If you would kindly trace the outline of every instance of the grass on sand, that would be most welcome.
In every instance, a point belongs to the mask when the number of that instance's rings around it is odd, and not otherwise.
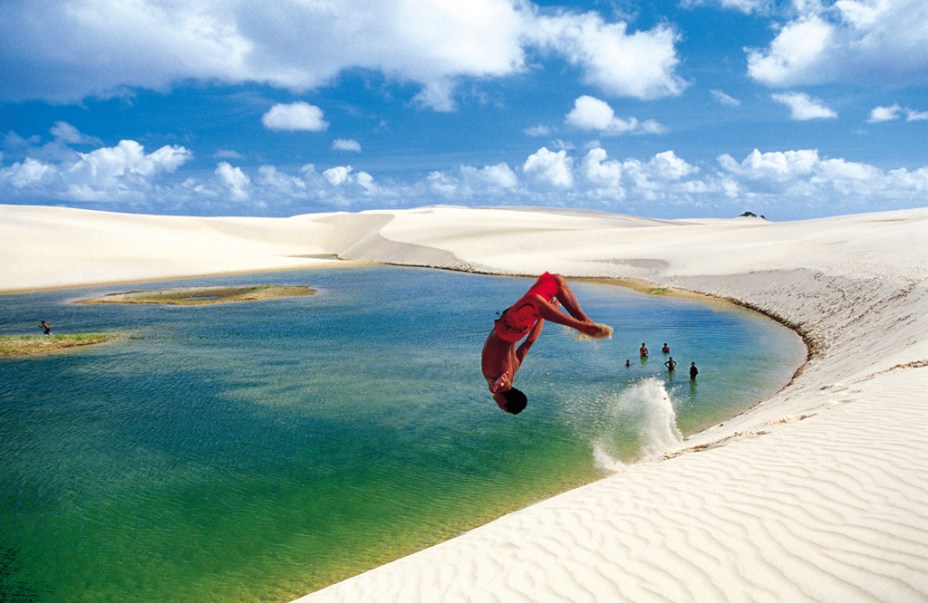
[[[0,336],[0,357],[12,357],[29,356],[49,353],[68,348],[98,344],[105,342],[111,337],[106,334],[98,333],[85,333],[81,334],[51,335],[22,335]]]
[[[251,286],[237,286],[189,287],[136,291],[109,294],[101,297],[81,300],[76,303],[91,304],[157,304],[180,305],[200,305],[222,303],[247,302],[286,297],[313,295],[315,290],[306,286],[255,285]]]

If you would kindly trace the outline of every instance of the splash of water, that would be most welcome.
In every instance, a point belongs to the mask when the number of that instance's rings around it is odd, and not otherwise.
[[[650,377],[638,382],[620,393],[605,400],[605,418],[600,436],[593,441],[594,461],[598,467],[611,471],[621,471],[626,465],[609,451],[610,447],[606,442],[608,437],[623,428],[627,431],[630,425],[637,428],[640,443],[637,461],[648,461],[658,459],[667,453],[679,448],[683,442],[683,437],[676,423],[676,416],[671,399],[663,381],[655,377]]]
[[[624,470],[626,464],[611,455],[606,449],[606,445],[601,441],[593,442],[593,459],[596,467],[603,470],[613,472],[620,472]]]

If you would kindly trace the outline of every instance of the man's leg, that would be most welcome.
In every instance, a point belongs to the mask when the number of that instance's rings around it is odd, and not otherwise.
[[[540,317],[548,321],[563,325],[574,329],[586,335],[596,338],[610,337],[612,333],[612,328],[607,325],[595,323],[588,319],[581,320],[559,310],[556,306],[545,300],[540,296],[536,296],[536,303]]]
[[[535,297],[540,316],[546,320],[567,326],[592,337],[599,338],[611,336],[612,329],[606,325],[597,324],[590,320],[582,309],[565,279],[559,274],[552,275],[558,287],[556,297],[561,306],[566,310],[568,314],[560,311],[557,307],[540,296]]]
[[[582,322],[592,322],[589,318],[583,311],[575,297],[566,280],[559,274],[554,274],[553,276],[558,286],[557,299],[567,312],[576,319]]]

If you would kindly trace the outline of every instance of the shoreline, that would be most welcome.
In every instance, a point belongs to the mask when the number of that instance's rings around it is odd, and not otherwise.
[[[136,279],[91,282],[73,285],[69,284],[42,286],[24,289],[20,288],[0,289],[0,295],[25,295],[51,291],[74,289],[137,285],[173,281],[193,280],[212,277],[245,275],[303,270],[341,269],[374,265],[374,262],[358,262],[347,260],[338,260],[316,265],[263,268],[256,268],[244,270],[234,270],[193,274],[168,274],[164,276],[155,276]]]
[[[805,342],[809,357],[786,387],[741,415],[688,437],[686,452],[659,462],[644,463],[502,517],[462,535],[302,597],[301,602],[357,600],[417,601],[526,600],[745,600],[776,596],[796,600],[924,600],[928,595],[928,478],[925,392],[928,381],[928,208],[778,223],[733,218],[668,221],[566,210],[440,207],[253,220],[127,216],[62,209],[0,206],[0,253],[12,260],[0,279],[0,291],[55,266],[50,278],[85,278],[116,273],[152,281],[152,274],[248,272],[295,268],[292,256],[330,254],[350,260],[509,275],[559,272],[570,278],[630,279],[734,301],[792,328]],[[88,235],[84,225],[107,229],[116,222],[122,230],[103,242]],[[56,220],[56,244],[44,246],[50,219]],[[178,243],[170,249],[144,244],[167,237]]]

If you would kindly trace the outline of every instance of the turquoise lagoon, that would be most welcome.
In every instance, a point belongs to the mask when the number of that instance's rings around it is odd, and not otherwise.
[[[615,326],[613,340],[581,342],[561,326],[548,324],[517,379],[531,403],[517,418],[499,411],[488,395],[479,367],[480,348],[495,316],[525,290],[532,280],[406,268],[374,267],[218,277],[130,286],[75,289],[0,297],[0,334],[37,333],[39,320],[50,320],[58,333],[100,331],[121,335],[117,342],[45,357],[0,360],[0,593],[14,601],[285,601],[445,539],[538,500],[594,480],[669,443],[739,412],[783,387],[804,359],[803,343],[794,333],[763,316],[727,304],[646,295],[603,283],[573,281],[575,291],[591,318]],[[74,305],[68,302],[109,292],[176,285],[307,284],[319,290],[317,296],[199,307]],[[679,369],[668,375],[659,347],[669,342]],[[690,382],[687,369],[694,360],[701,371],[696,385]],[[643,362],[636,352],[647,341],[653,355]]]

